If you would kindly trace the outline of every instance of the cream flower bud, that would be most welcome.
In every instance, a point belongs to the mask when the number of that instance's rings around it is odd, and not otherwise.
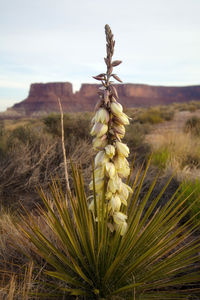
[[[128,199],[130,191],[128,190],[130,189],[128,189],[126,184],[122,183],[122,188],[120,194],[120,198],[126,201]]]
[[[100,137],[104,135],[108,130],[108,126],[106,124],[100,123],[95,123],[91,130],[90,134],[93,136],[96,135],[98,137]]]
[[[109,200],[112,198],[113,193],[111,192],[106,192],[105,197],[108,201]]]
[[[114,177],[109,179],[111,180],[108,181],[108,185],[107,188],[108,192],[116,193],[118,191],[120,192],[122,187],[122,183],[121,179],[117,176]]]
[[[95,117],[95,122],[108,123],[110,118],[109,116],[109,112],[104,108],[100,108],[96,113],[94,119]]]
[[[115,224],[115,226],[114,226],[117,232],[118,231],[119,232],[122,237],[125,233],[126,233],[128,228],[128,224],[124,221],[124,222],[119,225],[120,224]]]
[[[95,178],[95,188],[96,192],[98,192],[102,190],[104,186],[104,179],[98,179],[96,180]],[[93,180],[92,180],[89,185],[89,189],[92,190],[93,190]]]
[[[95,149],[99,149],[104,148],[107,144],[107,139],[102,139],[102,136],[101,138],[97,138],[93,139],[92,144],[93,142],[93,148]]]
[[[98,123],[96,124],[101,124],[101,128],[100,129],[97,133],[97,137],[102,137],[108,130],[108,126],[106,124]]]
[[[103,165],[107,162],[109,161],[109,159],[106,154],[105,151],[99,151],[96,156],[95,159],[95,167],[97,167]]]
[[[126,144],[122,143],[117,141],[116,143],[116,147],[119,155],[124,155],[122,156],[128,157],[129,153],[130,153],[129,149]]]
[[[117,117],[118,121],[124,125],[129,125],[130,124],[128,116],[124,113],[122,112],[121,114],[117,115]]]
[[[113,212],[121,210],[120,209],[121,205],[121,201],[119,196],[117,195],[113,195],[110,201],[111,209],[112,207]]]
[[[124,188],[128,189],[129,193],[133,193],[133,192],[132,188],[128,185],[124,183],[122,183],[122,188]]]
[[[125,134],[125,127],[122,125],[117,125],[115,124],[113,128],[116,133],[118,134],[120,138],[123,138]]]
[[[109,144],[109,146],[108,144],[105,148],[106,154],[107,154],[109,158],[113,158],[113,157],[115,154],[115,147],[114,146]]]
[[[116,170],[118,173],[120,177],[125,177],[126,179],[130,173],[129,163],[128,163],[127,159],[123,156],[122,156],[118,155],[120,156],[115,157],[114,162]]]
[[[116,115],[121,114],[123,110],[123,108],[121,104],[117,102],[112,102],[110,106],[111,110],[112,113]]]
[[[127,217],[126,215],[121,212],[114,212],[113,217],[114,222],[119,225],[120,225],[124,222],[126,221]]]
[[[108,177],[113,178],[115,176],[115,172],[116,173],[114,164],[110,162],[107,162],[105,165],[106,172],[108,176]]]
[[[94,172],[94,176],[96,180],[96,178],[100,179],[104,178],[104,172],[105,174],[104,169],[103,167],[99,167],[95,169]]]

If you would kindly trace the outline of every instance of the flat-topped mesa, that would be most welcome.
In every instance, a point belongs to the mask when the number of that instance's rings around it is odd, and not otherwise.
[[[73,94],[73,88],[71,82],[57,82],[53,83],[39,83],[31,84],[29,95],[26,99],[14,105],[11,109],[24,115],[34,115],[53,112],[59,112],[59,107],[57,99],[60,96],[62,104],[64,112],[70,112],[93,111],[97,100],[97,93],[99,85],[97,84],[82,84],[80,90]],[[119,84],[115,85],[117,89],[122,104],[126,107],[152,106],[153,105],[166,105],[175,102],[185,102],[193,100],[200,100],[200,86],[171,87],[163,86],[154,86],[143,84],[130,84]]]
[[[72,96],[73,94],[73,88],[71,83],[67,82],[56,82],[54,83],[39,83],[31,84],[28,98],[31,97],[36,97],[40,96],[41,97],[52,96],[61,97]]]
[[[37,83],[31,84],[29,94],[27,98],[23,101],[14,105],[13,108],[14,110],[21,111],[23,114],[28,115],[36,114],[41,112],[42,113],[59,112],[58,97],[62,99],[63,107],[65,109],[69,108],[70,112],[72,110],[74,105],[73,100],[74,97],[72,84],[68,82],[56,82],[52,83]]]

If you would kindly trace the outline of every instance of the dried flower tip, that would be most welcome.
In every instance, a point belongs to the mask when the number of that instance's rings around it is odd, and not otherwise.
[[[121,104],[117,102],[112,102],[110,108],[111,108],[111,112],[115,115],[119,115],[123,112],[123,108]]]
[[[101,81],[105,78],[103,77],[97,76],[93,76],[94,79]]]
[[[111,85],[110,87],[112,92],[113,96],[118,99],[119,98],[118,93],[115,87]]]
[[[113,78],[114,78],[118,81],[122,83],[122,81],[116,74],[112,74]]]
[[[116,143],[116,147],[118,152],[118,154],[123,156],[128,157],[129,153],[130,153],[129,149],[126,144],[122,143],[117,141]]]
[[[116,60],[112,62],[112,66],[114,67],[117,66],[123,62],[119,60]]]

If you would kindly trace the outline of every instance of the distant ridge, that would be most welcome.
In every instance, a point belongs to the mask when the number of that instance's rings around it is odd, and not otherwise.
[[[82,84],[80,90],[77,92],[73,93],[73,88],[71,82],[54,82],[50,83],[37,83],[31,84],[28,97],[24,100],[16,104],[6,112],[13,111],[18,114],[27,116],[53,112],[58,112],[59,110],[57,99],[60,96],[62,103],[64,112],[70,112],[93,111],[98,98],[97,94],[99,85],[95,84]],[[193,100],[200,100],[200,86],[169,87],[167,86],[155,86],[144,84],[133,84],[130,83],[126,84],[122,84],[116,85],[121,103],[128,108],[132,107],[160,105],[167,105],[176,102],[185,102]]]

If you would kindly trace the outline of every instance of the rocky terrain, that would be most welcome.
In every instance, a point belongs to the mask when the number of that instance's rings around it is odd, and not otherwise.
[[[59,108],[57,98],[60,97],[62,102],[64,112],[69,112],[92,111],[94,108],[98,98],[97,91],[98,93],[98,84],[83,84],[78,92],[73,93],[73,87],[71,83],[67,82],[55,82],[53,83],[35,83],[31,85],[28,97],[24,100],[16,104],[11,108],[7,110],[7,113],[16,113],[22,115],[35,115],[39,114],[59,111]],[[126,107],[135,107],[144,106],[163,105],[170,104],[174,102],[185,102],[193,100],[200,100],[200,86],[171,87],[161,86],[154,86],[142,84],[118,84],[117,88],[121,103]]]

